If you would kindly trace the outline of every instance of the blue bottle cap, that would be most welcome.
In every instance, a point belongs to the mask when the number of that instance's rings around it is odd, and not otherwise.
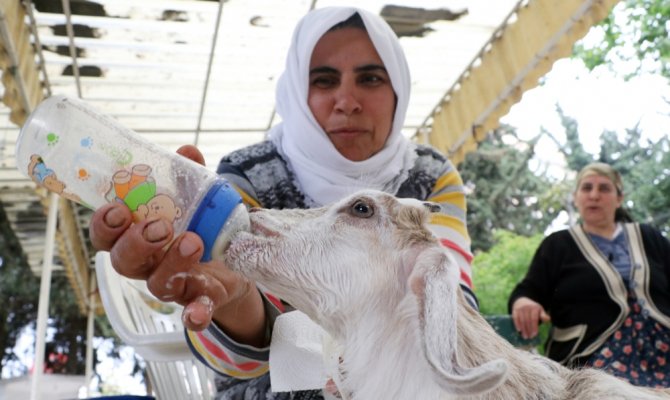
[[[188,226],[187,230],[198,234],[204,242],[205,250],[203,255],[200,261],[210,261],[212,248],[214,243],[225,223],[237,205],[242,202],[242,198],[234,188],[225,180],[219,180],[214,183],[198,206]]]

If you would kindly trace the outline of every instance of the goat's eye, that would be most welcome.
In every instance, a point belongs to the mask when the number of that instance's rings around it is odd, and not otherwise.
[[[351,210],[352,214],[357,217],[368,218],[374,215],[374,208],[370,205],[362,200],[358,200],[352,205]]]

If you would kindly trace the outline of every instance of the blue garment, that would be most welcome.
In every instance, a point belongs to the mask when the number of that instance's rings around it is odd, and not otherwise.
[[[622,229],[612,240],[594,234],[588,233],[589,236],[596,246],[605,257],[616,269],[619,272],[627,286],[629,285],[631,270],[631,259],[630,259],[628,242],[625,234]]]

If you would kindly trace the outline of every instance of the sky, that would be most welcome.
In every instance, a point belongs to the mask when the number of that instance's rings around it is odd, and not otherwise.
[[[579,126],[580,140],[588,152],[595,154],[599,151],[601,133],[605,130],[612,130],[623,134],[626,128],[632,128],[639,123],[644,138],[657,139],[670,133],[670,84],[668,79],[658,76],[646,75],[626,81],[604,67],[599,67],[590,73],[579,60],[563,59],[556,62],[551,70],[543,79],[543,84],[526,92],[521,99],[500,122],[517,127],[517,131],[523,139],[529,139],[537,135],[542,126],[560,140],[566,139],[556,109],[556,104],[560,105],[566,115],[575,118]],[[548,137],[539,143],[537,161],[553,165],[556,173],[561,175],[562,157],[557,157],[557,147]]]
[[[605,130],[614,131],[622,135],[627,128],[632,128],[638,124],[642,132],[642,138],[656,140],[670,133],[670,84],[668,79],[654,75],[644,75],[627,81],[618,76],[605,67],[599,67],[592,71],[588,71],[580,60],[563,59],[556,62],[551,70],[543,79],[541,85],[526,92],[520,100],[501,121],[517,128],[517,132],[522,139],[532,139],[544,128],[560,141],[565,142],[565,132],[555,107],[558,103],[565,114],[577,120],[580,140],[587,152],[596,155],[600,148],[600,135]],[[565,161],[558,151],[557,145],[545,135],[536,146],[536,155],[531,164],[531,168],[546,169],[550,175],[558,179],[566,177]],[[570,222],[568,213],[563,211],[544,233],[550,233],[567,227]]]

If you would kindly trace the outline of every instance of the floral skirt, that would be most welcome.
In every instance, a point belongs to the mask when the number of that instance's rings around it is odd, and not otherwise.
[[[604,370],[613,375],[626,380],[635,386],[658,387],[670,387],[670,329],[663,326],[645,313],[635,297],[629,294],[628,302],[630,307],[630,312],[623,324],[587,361],[585,365]]]

